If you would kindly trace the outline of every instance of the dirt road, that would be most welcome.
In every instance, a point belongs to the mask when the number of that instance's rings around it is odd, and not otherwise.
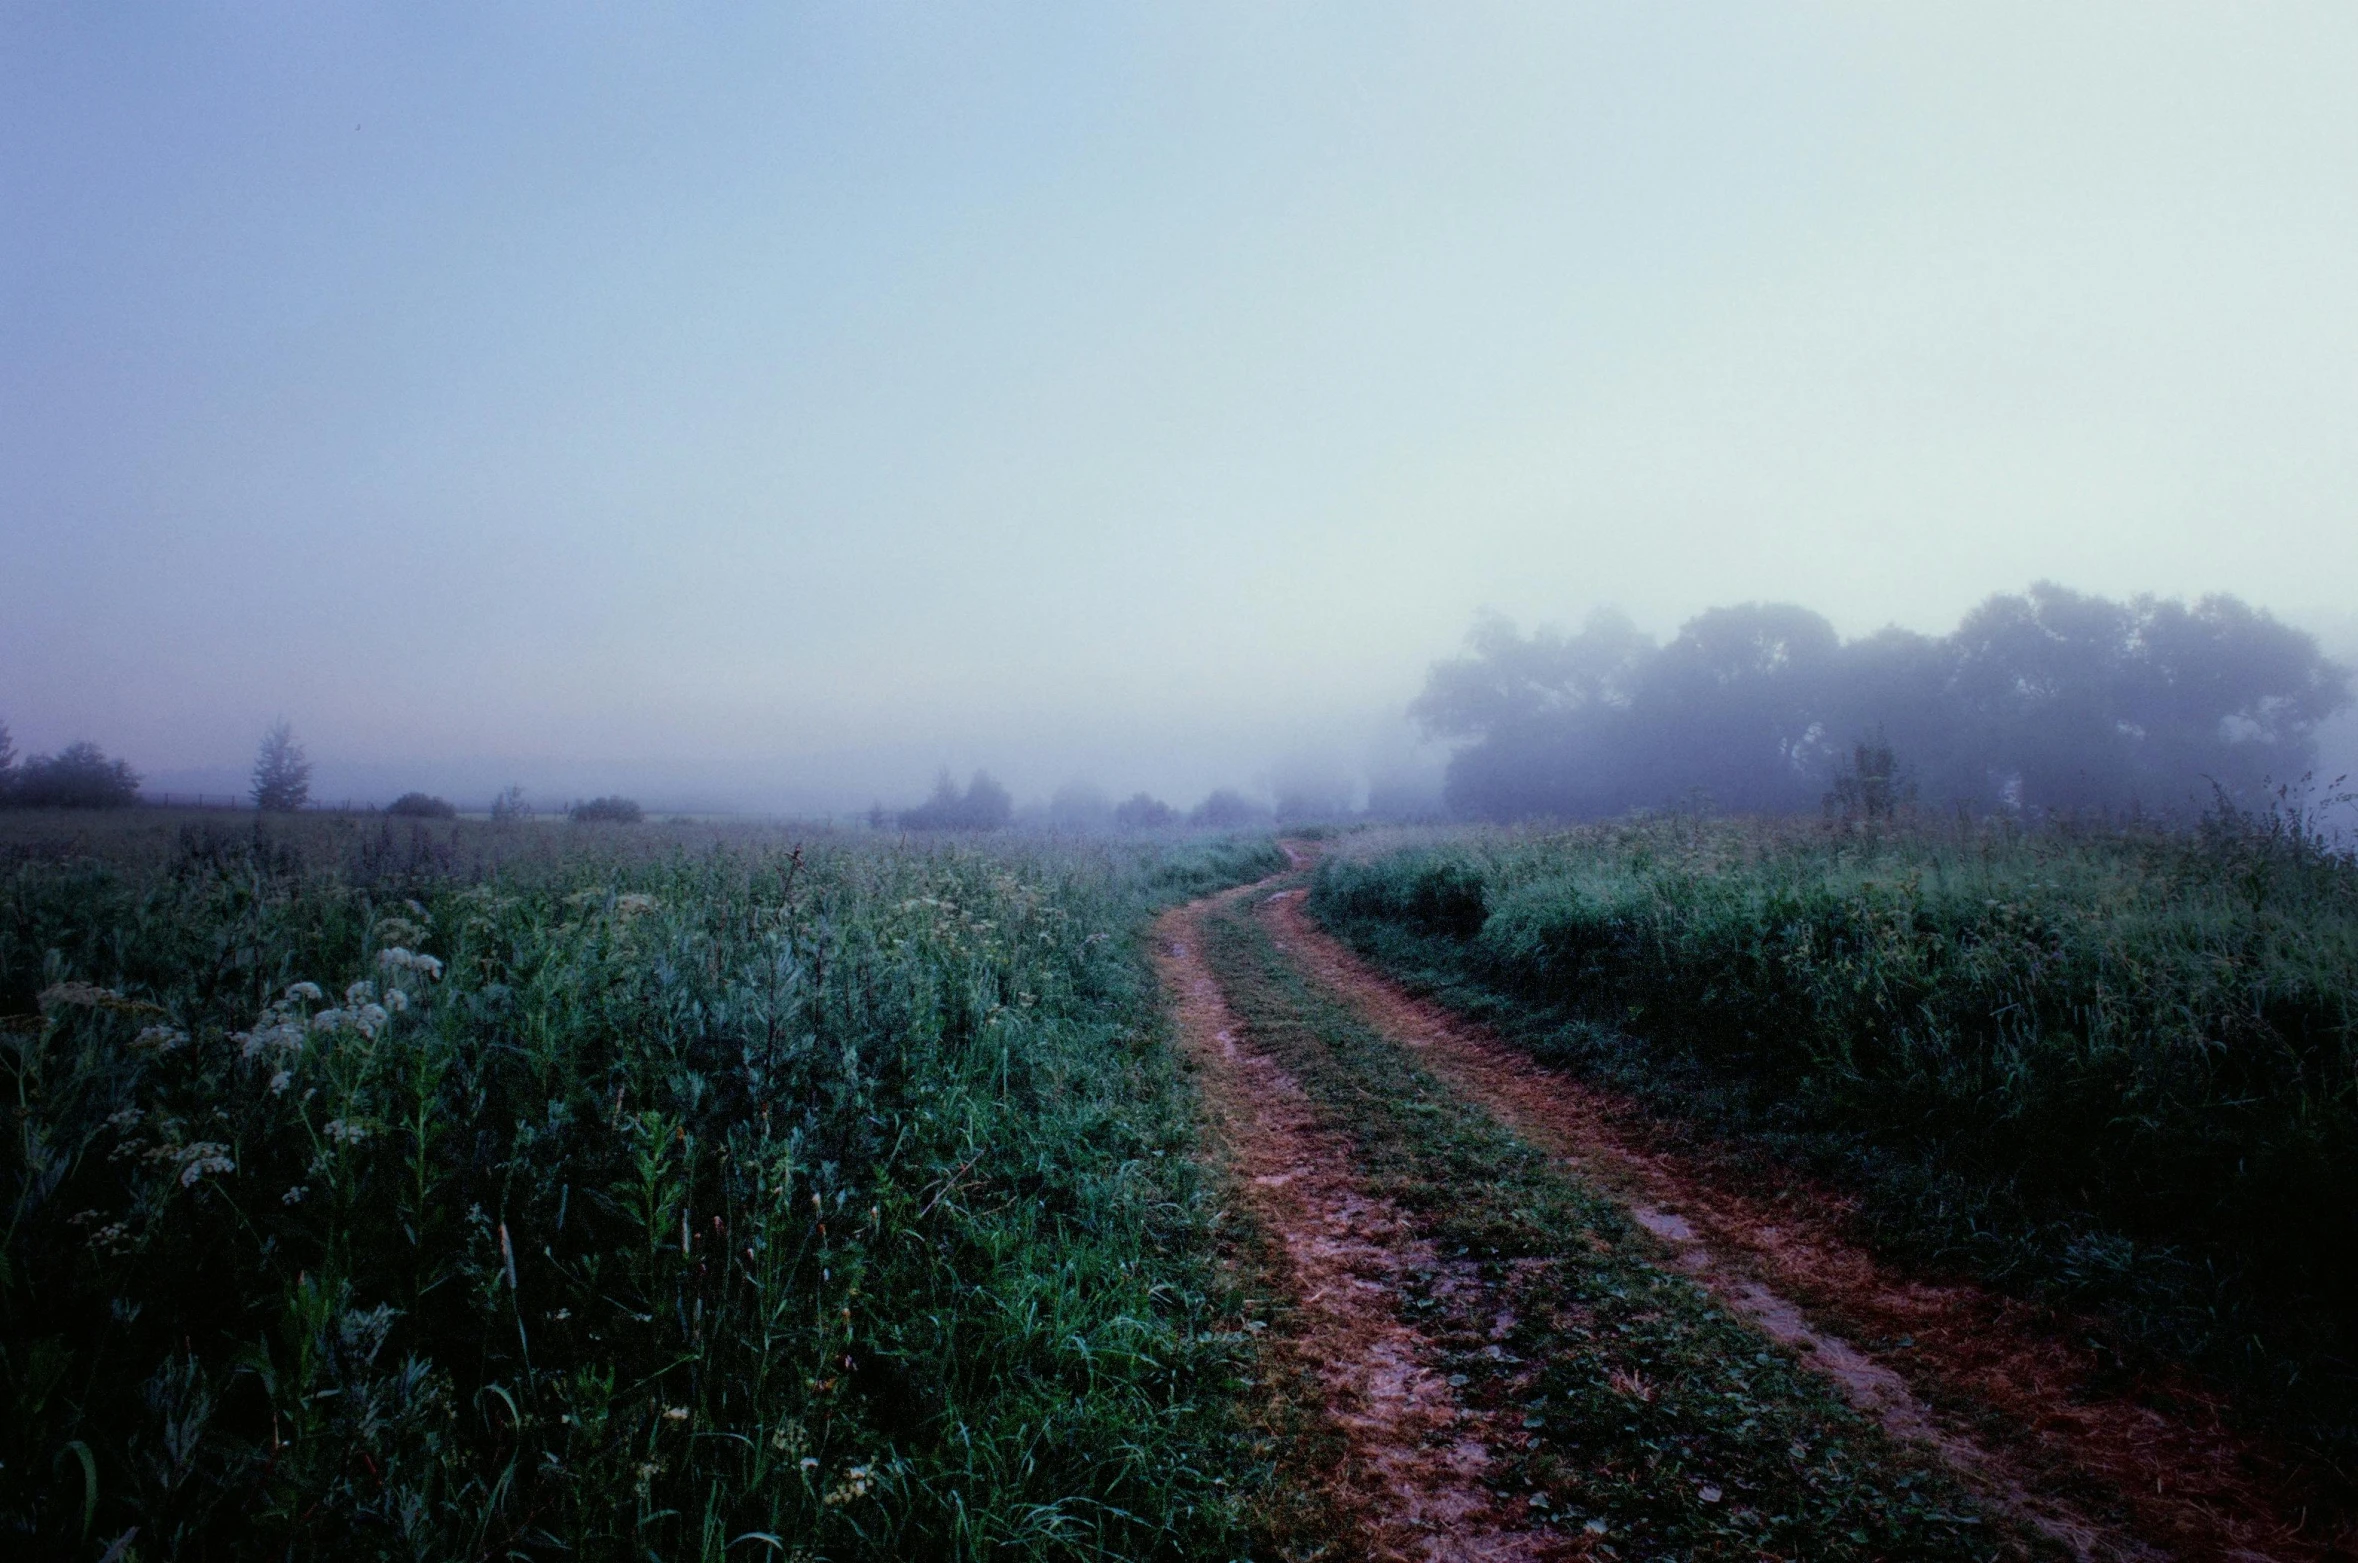
[[[1896,1273],[1842,1237],[1841,1200],[1797,1178],[1759,1179],[1683,1150],[1636,1106],[1563,1075],[1389,982],[1308,920],[1299,890],[1273,894],[1267,883],[1170,913],[1158,931],[1159,958],[1242,1198],[1281,1246],[1300,1308],[1300,1349],[1312,1359],[1348,1455],[1336,1477],[1342,1507],[1362,1522],[1365,1554],[1381,1558],[1510,1559],[1610,1554],[1602,1520],[1571,1526],[1540,1490],[1509,1502],[1501,1471],[1531,1450],[1530,1418],[1446,1371],[1447,1343],[1403,1305],[1420,1285],[1499,1312],[1498,1341],[1513,1323],[1512,1308],[1478,1291],[1507,1284],[1435,1250],[1431,1221],[1376,1192],[1349,1129],[1273,1057],[1204,955],[1207,920],[1247,907],[1286,964],[1463,1100],[1545,1154],[1569,1178],[1611,1197],[1650,1238],[1651,1264],[1699,1284],[1721,1308],[1788,1352],[1899,1445],[1925,1453],[1976,1495],[1999,1528],[2020,1537],[2000,1550],[2090,1558],[2305,1559],[2351,1555],[2307,1525],[2283,1466],[2225,1430],[2215,1403],[2185,1385],[2164,1405],[2098,1393],[2085,1354],[2028,1309],[1965,1285],[1932,1284]]]

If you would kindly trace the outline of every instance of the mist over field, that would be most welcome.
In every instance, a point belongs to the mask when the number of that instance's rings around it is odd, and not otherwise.
[[[541,806],[626,793],[653,808],[835,813],[921,809],[942,770],[1093,817],[1142,792],[1180,812],[1221,790],[1271,805],[1502,815],[1716,805],[1815,809],[1850,750],[1880,727],[1924,797],[2180,808],[2210,781],[2358,770],[2358,727],[2331,670],[2244,610],[2314,636],[2326,657],[2358,660],[2358,19],[2333,8],[1744,7],[1705,19],[1628,8],[801,6],[769,14],[591,14],[549,7],[160,13],[20,10],[0,22],[0,705],[20,758],[84,740],[138,771],[149,793],[245,793],[256,741],[285,719],[315,765],[311,796],[382,803],[412,788],[477,807],[519,784]],[[2225,594],[2244,638],[2172,654],[2087,652],[2059,727],[2001,764],[1964,763],[2027,666],[1983,656],[1972,695],[1940,648],[1997,597],[2050,582],[2134,616]],[[1666,713],[1676,657],[1568,697],[1562,665],[1486,714],[1432,693],[1473,659],[1625,628],[1630,645],[1698,645],[1742,605],[1790,606],[1824,678],[1726,696],[1776,760],[1730,760],[1752,737]],[[1866,696],[1860,650],[1913,647],[1910,676],[1956,686]],[[2171,706],[2185,657],[2239,670]],[[1558,706],[1616,713],[1573,734]]]

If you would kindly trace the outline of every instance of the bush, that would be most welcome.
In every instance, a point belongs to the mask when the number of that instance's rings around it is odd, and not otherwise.
[[[644,819],[643,808],[635,800],[617,795],[607,795],[574,804],[568,812],[570,819],[577,823],[638,824]]]
[[[978,770],[961,797],[947,770],[942,771],[932,795],[925,804],[901,812],[898,818],[902,829],[914,831],[990,831],[1005,827],[1012,818],[1013,806],[1009,792],[986,773]]]
[[[402,795],[387,807],[385,812],[390,815],[415,818],[446,819],[456,818],[456,806],[444,799],[414,790]]]
[[[1142,791],[1116,807],[1113,812],[1114,823],[1125,829],[1156,829],[1168,827],[1177,821],[1179,815],[1171,806]]]
[[[122,759],[109,760],[94,744],[78,741],[54,756],[37,757],[25,763],[15,781],[10,801],[24,807],[116,808],[137,803],[140,778]]]

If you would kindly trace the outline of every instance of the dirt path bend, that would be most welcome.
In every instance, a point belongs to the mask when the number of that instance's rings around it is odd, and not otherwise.
[[[1165,914],[1156,927],[1156,963],[1176,1009],[1183,1046],[1198,1065],[1205,1096],[1243,1197],[1281,1248],[1298,1305],[1302,1352],[1318,1367],[1329,1417],[1346,1447],[1337,1498],[1363,1527],[1369,1556],[1432,1563],[1537,1563],[1572,1555],[1562,1537],[1529,1529],[1495,1502],[1483,1479],[1491,1449],[1514,1433],[1464,1404],[1432,1362],[1432,1348],[1395,1314],[1405,1276],[1439,1268],[1435,1252],[1388,1203],[1370,1196],[1354,1177],[1351,1144],[1319,1123],[1310,1100],[1286,1072],[1243,1039],[1201,954],[1200,920],[1208,908],[1250,891],[1238,891]]]
[[[1766,1180],[1682,1152],[1641,1106],[1548,1067],[1439,1005],[1410,995],[1314,924],[1297,890],[1269,898],[1263,913],[1285,954],[1380,1031],[1405,1043],[1441,1078],[1618,1200],[1670,1249],[1672,1260],[1769,1335],[1792,1346],[1895,1434],[1936,1447],[1969,1484],[2088,1558],[2174,1557],[2247,1563],[2358,1557],[2358,1534],[2312,1520],[2287,1464],[2229,1433],[2217,1401],[2186,1385],[2148,1386],[2145,1400],[2099,1389],[2093,1355],[2026,1307],[1969,1285],[1927,1283],[1894,1272],[1842,1235],[1845,1200],[1798,1177]]]

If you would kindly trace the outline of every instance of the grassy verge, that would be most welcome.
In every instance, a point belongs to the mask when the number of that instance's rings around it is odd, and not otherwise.
[[[1470,1398],[1511,1415],[1533,1442],[1493,1466],[1501,1496],[1528,1505],[1535,1516],[1624,1557],[1988,1558],[2003,1544],[1948,1478],[1856,1416],[1811,1376],[1724,1313],[1695,1284],[1655,1267],[1652,1246],[1610,1203],[1556,1170],[1543,1154],[1452,1093],[1408,1055],[1299,975],[1241,902],[1207,920],[1205,952],[1239,1021],[1302,1084],[1330,1123],[1354,1142],[1372,1188],[1420,1218],[1444,1262],[1400,1300],[1406,1318],[1444,1345],[1455,1381]]]
[[[0,1220],[0,1532],[41,1556],[194,1557],[1190,1557],[1242,1555],[1269,1503],[1271,1451],[1239,1435],[1256,1358],[1217,1260],[1214,1202],[1192,1167],[1193,1119],[1136,937],[1153,905],[1280,862],[1272,849],[730,843],[532,851],[455,879],[431,838],[406,862],[346,855],[328,871],[282,840],[202,832],[131,866],[28,857],[0,879]]]
[[[1914,1262],[1955,1268],[2108,1318],[2115,1347],[2195,1363],[2244,1388],[2248,1402],[2303,1439],[2345,1456],[2358,1445],[2358,1029],[2358,869],[2285,832],[2228,820],[2205,836],[1921,832],[1848,839],[1800,829],[1665,822],[1551,833],[1479,832],[1322,869],[1311,907],[1319,919],[1400,977],[1593,1077],[1632,1091],[1709,1132],[1798,1160],[1864,1194],[1868,1238]]]

